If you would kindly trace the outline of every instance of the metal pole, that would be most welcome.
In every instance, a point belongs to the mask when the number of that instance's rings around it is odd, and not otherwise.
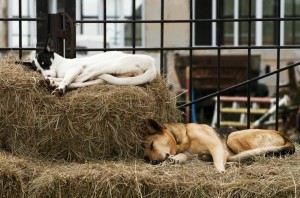
[[[67,21],[66,17],[64,15],[63,20],[63,27],[62,29],[67,31],[68,33],[68,35],[65,40],[65,57],[68,58],[75,58],[76,56],[76,32],[74,26],[75,25],[74,23],[68,24]],[[75,21],[76,15],[76,1],[72,0],[60,0],[58,1],[57,2],[57,11],[59,12],[66,13],[70,16],[73,21]]]

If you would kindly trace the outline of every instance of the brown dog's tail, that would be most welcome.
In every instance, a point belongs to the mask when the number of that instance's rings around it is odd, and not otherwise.
[[[228,157],[228,161],[235,162],[239,162],[251,159],[255,156],[263,155],[268,156],[280,156],[284,155],[293,154],[295,153],[295,145],[291,142],[288,139],[285,144],[286,145],[280,146],[270,146],[259,148],[254,149],[241,152],[235,155],[231,156]]]

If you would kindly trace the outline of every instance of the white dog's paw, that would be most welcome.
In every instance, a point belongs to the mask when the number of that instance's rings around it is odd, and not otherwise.
[[[49,83],[49,86],[53,87],[57,87],[58,85],[59,84],[54,81],[55,80],[47,79]]]
[[[45,79],[46,82],[49,88],[49,89],[54,90],[58,88],[58,84],[54,81],[50,79]]]
[[[51,94],[53,95],[60,96],[60,97],[64,95],[65,93],[65,89],[59,88],[58,88],[54,89],[54,90]]]
[[[55,84],[52,80],[45,78],[47,79],[40,80],[39,82],[41,86],[46,88],[47,90],[51,92],[57,88],[58,86],[59,85],[55,85]]]

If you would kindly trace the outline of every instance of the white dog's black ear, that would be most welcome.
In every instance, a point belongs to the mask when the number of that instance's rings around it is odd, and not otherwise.
[[[151,135],[158,133],[162,133],[164,128],[159,122],[153,119],[146,119],[146,125],[148,130],[148,134]]]
[[[48,35],[48,36],[45,47],[44,51],[47,52],[54,52],[54,47],[53,42],[51,36],[52,35]]]

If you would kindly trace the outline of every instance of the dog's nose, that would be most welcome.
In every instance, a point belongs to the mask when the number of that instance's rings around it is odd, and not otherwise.
[[[157,165],[158,164],[162,162],[158,160],[152,160],[149,162],[153,165]]]
[[[152,160],[149,162],[153,165],[157,165],[158,163],[158,161],[156,160]]]
[[[148,163],[150,163],[150,158],[148,156],[144,156],[144,160]]]

